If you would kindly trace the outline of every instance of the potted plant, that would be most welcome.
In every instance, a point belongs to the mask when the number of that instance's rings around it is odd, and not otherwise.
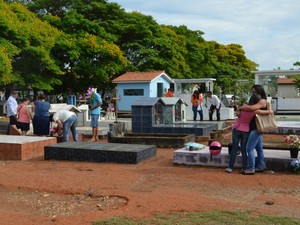
[[[288,135],[285,140],[286,143],[290,145],[290,150],[291,158],[298,158],[298,154],[300,146],[300,140],[298,136],[296,135]]]

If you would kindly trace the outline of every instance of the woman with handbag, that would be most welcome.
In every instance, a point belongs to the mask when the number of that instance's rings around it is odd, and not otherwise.
[[[197,113],[199,113],[200,119],[200,121],[203,121],[203,113],[202,106],[203,98],[202,94],[197,91],[199,90],[195,90],[192,95],[191,98],[192,107],[193,115],[193,121],[196,121]]]
[[[249,124],[255,115],[262,115],[270,113],[270,111],[264,110],[257,110],[253,111],[238,111],[238,117],[232,127],[232,149],[230,155],[229,167],[224,170],[230,174],[233,170],[238,149],[239,149],[239,145],[241,146],[242,160],[242,166],[241,173],[243,173],[247,168],[247,153],[246,149],[250,128]],[[249,103],[246,105],[253,105],[258,103],[261,99],[261,95],[256,93],[252,95],[250,99],[249,98]]]
[[[263,148],[262,137],[262,133],[257,130],[255,117],[253,117],[250,123],[250,131],[247,142],[246,148],[248,156],[248,168],[241,174],[250,175],[254,175],[256,171],[257,172],[262,172],[265,168],[265,164]],[[273,112],[270,105],[269,107],[269,111],[268,109],[267,102],[267,96],[264,89],[262,85],[255,84],[252,88],[252,93],[255,93],[260,94],[262,99],[256,104],[254,105],[244,105],[239,107],[238,110],[251,111],[259,110],[259,109],[263,110],[268,110],[268,111],[268,113],[273,113]],[[256,149],[257,155],[257,165],[255,162],[255,156],[254,149]]]
[[[232,126],[232,145],[230,153],[229,167],[224,170],[228,173],[232,173],[233,171],[234,166],[238,150],[241,149],[242,157],[242,167],[241,171],[245,171],[247,168],[247,154],[246,149],[247,141],[249,133],[249,124],[252,119],[255,115],[255,111],[238,111],[238,116],[233,125]],[[256,104],[261,100],[261,96],[258,94],[252,94],[252,95],[249,100],[248,105],[252,105]]]

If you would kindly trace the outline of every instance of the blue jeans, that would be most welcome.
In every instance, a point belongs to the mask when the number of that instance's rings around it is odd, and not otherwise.
[[[248,169],[254,172],[255,170],[255,168],[260,169],[265,169],[265,165],[263,148],[262,139],[262,133],[257,131],[258,130],[252,130],[249,134],[246,148],[248,155]],[[256,149],[257,155],[257,164],[256,166],[254,149]]]
[[[240,142],[241,144],[242,162],[242,169],[245,170],[246,170],[247,166],[247,159],[246,148],[249,132],[245,132],[234,129],[232,131],[232,150],[230,155],[229,168],[233,169],[235,162],[238,149],[239,145]]]
[[[67,142],[69,138],[69,130],[71,130],[73,138],[74,141],[78,141],[78,136],[76,128],[77,126],[78,121],[77,120],[77,116],[74,115],[70,117],[70,118],[63,122],[63,142]]]
[[[217,121],[220,121],[220,113],[221,103],[219,107],[220,108],[216,108],[216,106],[212,105],[211,106],[209,110],[209,121],[212,121],[213,120],[214,108],[216,111]]]
[[[196,121],[197,113],[198,111],[200,118],[200,120],[203,121],[203,110],[197,111],[197,106],[192,105],[194,106],[192,106],[193,116],[193,120]]]

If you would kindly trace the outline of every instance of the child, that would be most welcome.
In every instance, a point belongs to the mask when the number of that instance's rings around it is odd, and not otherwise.
[[[109,103],[107,109],[106,118],[109,119],[114,119],[115,117],[114,108],[114,104],[113,103]]]

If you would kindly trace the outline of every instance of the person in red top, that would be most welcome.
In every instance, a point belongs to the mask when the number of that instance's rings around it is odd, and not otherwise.
[[[30,123],[31,117],[28,109],[29,99],[25,97],[20,105],[19,104],[17,110],[18,124],[18,128],[21,129],[22,133],[21,135],[26,135],[30,127]]]
[[[172,89],[169,88],[165,96],[166,97],[174,97],[174,95]]]
[[[192,95],[191,98],[192,108],[194,116],[193,115],[193,120],[196,121],[197,113],[198,112],[200,117],[200,121],[203,121],[203,112],[202,107],[203,97],[201,93],[199,94],[198,90],[195,90]]]

